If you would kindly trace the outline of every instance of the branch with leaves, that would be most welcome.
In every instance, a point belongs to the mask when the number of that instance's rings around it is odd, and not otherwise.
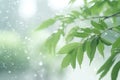
[[[78,62],[81,67],[81,65],[85,54],[87,53],[87,55],[90,61],[90,64],[93,60],[97,49],[104,58],[104,54],[105,46],[111,46],[111,54],[109,58],[107,60],[100,68],[97,72],[97,74],[100,74],[100,79],[102,79],[109,71],[112,68],[111,76],[111,80],[117,80],[118,73],[120,69],[120,60],[116,61],[117,54],[118,56],[120,52],[120,24],[118,23],[116,23],[120,20],[119,16],[120,12],[120,0],[112,0],[114,1],[108,0],[93,0],[89,2],[86,0],[84,0],[85,4],[84,2],[85,5],[78,10],[72,10],[69,14],[65,15],[57,15],[53,18],[51,18],[43,22],[37,29],[38,30],[44,29],[49,27],[56,23],[58,21],[62,24],[55,33],[52,34],[46,41],[45,46],[48,52],[51,53],[66,54],[62,62],[62,67],[64,68],[70,65],[74,68],[76,67],[76,61]],[[75,20],[88,20],[91,22],[90,25],[92,27],[86,27],[84,28],[78,25],[79,26],[75,26],[71,29],[70,29],[68,33],[66,32],[65,31],[70,24],[74,24],[75,22]],[[58,43],[61,37],[62,36],[64,37],[66,42],[67,42],[57,53],[56,51],[57,43]],[[73,40],[76,37],[80,39],[81,40],[77,42]],[[112,25],[112,27],[107,24],[109,24],[106,20],[107,18]],[[76,0],[73,0],[69,1],[73,3]],[[97,16],[99,17],[91,17],[93,16]],[[108,19],[110,19],[111,17],[112,21]],[[100,16],[101,14],[104,16]],[[98,19],[97,20],[97,21],[94,20]],[[113,66],[113,69],[112,67]]]
[[[93,17],[82,19],[79,21],[88,20],[98,19],[102,18],[104,20],[110,18],[116,17],[120,17],[120,12],[118,12],[109,16],[101,16]]]

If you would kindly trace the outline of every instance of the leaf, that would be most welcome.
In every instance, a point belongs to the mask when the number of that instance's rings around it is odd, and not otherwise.
[[[101,42],[108,46],[112,45],[112,43],[101,37],[100,38]]]
[[[84,33],[80,32],[76,32],[75,35],[77,37],[79,37],[84,38],[89,36],[89,34],[82,32]]]
[[[75,10],[71,11],[73,16],[75,16],[77,19],[80,15],[80,12]]]
[[[75,34],[79,28],[80,27],[73,27],[68,33],[68,34],[65,39],[67,42],[71,41],[75,36]]]
[[[112,55],[107,59],[107,60],[99,69],[97,72],[97,74],[101,73],[99,80],[100,79],[101,79],[107,74],[114,62],[115,61],[114,58],[116,55],[116,54]]]
[[[113,49],[116,48],[120,47],[120,37],[113,43],[112,47]]]
[[[90,30],[90,28],[84,28],[84,29],[83,28],[79,28],[79,27],[74,27],[68,32],[68,35],[66,36],[66,38],[65,38],[67,42],[71,41],[74,37],[81,37],[81,38],[85,38],[88,37],[91,34],[87,32],[90,32],[89,30]],[[92,32],[92,31],[91,32]]]
[[[75,2],[77,0],[70,0],[69,3],[70,4]]]
[[[100,78],[100,80],[107,74],[114,62],[114,60],[112,61],[107,65],[106,65],[105,69],[100,76],[99,80]]]
[[[62,68],[64,68],[68,66],[70,64],[71,60],[71,55],[69,54],[67,54],[64,58],[61,65],[62,65]]]
[[[60,54],[67,54],[72,50],[76,48],[81,44],[77,42],[75,42],[67,44],[61,48],[58,52]]]
[[[90,8],[91,11],[93,15],[97,14],[101,14],[99,13],[103,10],[105,2],[106,1],[97,1],[99,2],[95,2],[95,4],[91,7]],[[99,8],[98,9],[98,7],[99,7]]]
[[[95,28],[99,30],[105,30],[103,26],[100,24],[94,21],[91,21],[91,23],[93,26]]]
[[[108,46],[113,44],[116,40],[116,39],[120,37],[120,34],[112,30],[106,30],[105,32],[100,35],[101,39],[101,40],[104,44],[108,45]],[[110,27],[110,29],[111,29],[111,28]]]
[[[104,29],[107,29],[108,27],[106,23],[105,24],[104,20],[99,20],[99,22]]]
[[[98,37],[95,37],[91,42],[90,48],[91,47],[90,57],[90,61],[91,63],[93,59],[96,51],[96,48],[98,44]]]
[[[93,27],[92,32],[96,34],[101,34],[100,30],[99,30],[95,28],[94,29]]]
[[[57,21],[53,18],[49,19],[43,22],[42,23],[36,30],[39,30],[47,28],[55,23]]]
[[[55,53],[56,46],[60,38],[61,34],[63,34],[61,30],[58,30],[57,33],[54,33],[46,40],[45,45],[47,48],[48,52],[53,53]]]
[[[72,68],[75,68],[76,66],[76,56],[77,50],[76,52],[77,47],[76,49],[71,52],[73,53],[69,53],[71,56],[71,62]]]
[[[70,61],[69,59],[69,64],[70,62],[73,69],[74,68],[76,67],[76,58],[78,46],[81,44],[79,43],[75,42],[77,43],[73,42],[75,43],[71,43],[67,45],[66,45],[60,49],[61,50],[57,53],[64,53],[62,54],[66,53],[66,54],[71,56]],[[67,60],[67,62],[64,61],[66,61],[66,58],[64,58],[65,60],[63,60],[62,64],[63,68],[68,66],[69,65]],[[64,50],[65,50],[65,51],[64,52]],[[67,64],[66,65],[66,63],[67,63]],[[64,65],[65,65],[65,66],[64,67]]]
[[[82,45],[78,47],[77,54],[77,59],[80,66],[81,66],[83,59],[84,54],[83,45]]]
[[[80,9],[82,10],[81,15],[82,17],[87,18],[90,14],[91,16],[91,12],[90,9],[86,6],[84,6],[84,7]]]
[[[107,1],[109,5],[109,6],[113,7],[117,7],[119,4],[118,3],[120,2],[116,1]]]
[[[91,46],[91,39],[92,38],[86,40],[86,49],[88,58],[90,59]]]
[[[92,29],[90,28],[81,28],[81,30],[89,34],[92,33]]]
[[[117,80],[118,73],[120,69],[120,61],[117,63],[116,63],[112,70],[111,77],[112,80]]]
[[[120,33],[120,25],[116,26],[115,28],[119,30]]]
[[[99,39],[99,42],[97,46],[99,52],[104,58],[104,45]]]
[[[62,23],[63,22],[67,24],[69,24],[73,22],[75,18],[71,16],[67,17],[65,17],[62,19]]]
[[[117,51],[117,48],[120,48],[120,37],[113,43],[111,51],[113,53]]]
[[[91,63],[94,57],[97,45],[98,45],[98,37],[94,36],[92,36],[87,42],[86,46],[87,54],[90,60],[90,64]]]
[[[87,41],[88,40],[84,40],[83,44],[82,42],[83,52],[85,52],[86,51]]]
[[[111,29],[118,33],[120,33],[120,25],[117,26]]]

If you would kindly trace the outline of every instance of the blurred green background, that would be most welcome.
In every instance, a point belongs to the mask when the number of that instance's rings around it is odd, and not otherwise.
[[[42,21],[54,16],[56,14],[61,13],[65,13],[69,10],[73,9],[72,6],[68,5],[69,0],[0,0],[0,80],[96,80],[100,77],[96,74],[96,72],[99,67],[104,61],[104,59],[98,55],[96,55],[95,60],[94,60],[92,65],[90,67],[88,58],[86,58],[86,55],[81,70],[79,66],[74,70],[70,67],[66,69],[61,69],[61,65],[62,57],[64,56],[58,55],[52,55],[48,53],[44,53],[40,52],[41,45],[42,45],[45,40],[50,34],[54,30],[50,29],[38,32],[34,32],[35,29],[39,26]],[[83,5],[83,0],[77,0],[73,7],[78,7],[78,5]],[[107,76],[104,80],[109,80],[111,76]],[[83,24],[79,23],[83,26],[84,25],[89,25],[89,23],[85,23]],[[57,25],[54,26],[57,27]]]

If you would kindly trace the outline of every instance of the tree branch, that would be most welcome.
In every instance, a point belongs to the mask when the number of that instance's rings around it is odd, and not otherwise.
[[[86,20],[90,20],[94,19],[103,18],[103,20],[113,17],[120,17],[119,13],[120,15],[120,12],[117,12],[117,13],[107,16],[101,16],[91,17],[83,19],[81,19],[82,21]]]

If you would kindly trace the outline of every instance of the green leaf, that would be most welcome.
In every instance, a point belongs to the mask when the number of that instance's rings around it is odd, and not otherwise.
[[[87,41],[88,40],[84,40],[83,44],[82,42],[83,52],[85,52],[86,51]]]
[[[62,19],[62,23],[63,22],[67,24],[69,24],[73,22],[75,18],[71,16],[67,17],[65,17]]]
[[[58,42],[60,38],[61,34],[63,34],[61,30],[58,30],[57,33],[54,33],[46,40],[45,45],[47,48],[48,52],[53,53],[55,53],[55,50]]]
[[[71,11],[73,16],[76,16],[74,17],[79,18],[80,14],[80,12],[75,10],[74,10],[72,11]]]
[[[93,27],[92,32],[96,34],[101,34],[100,30],[99,30],[95,28],[94,29]]]
[[[71,59],[69,56],[70,60],[66,62],[65,63],[66,60],[66,56],[64,59],[62,63],[62,66],[63,68],[68,66],[69,65],[68,62],[71,63],[72,68],[75,68],[76,66],[76,57],[78,48],[80,44],[81,43],[76,43],[78,42],[74,43],[71,43],[67,45],[66,45],[63,47],[61,49],[58,53],[66,53],[66,54],[71,56]],[[64,52],[64,50],[65,50],[65,51]],[[67,57],[67,59],[68,59],[68,58]],[[66,65],[66,63],[67,63],[67,64]]]
[[[92,33],[92,29],[90,28],[81,28],[81,30],[89,34]]]
[[[73,27],[68,33],[68,34],[65,39],[67,42],[71,41],[75,36],[75,34],[79,28],[80,27]]]
[[[112,55],[107,59],[107,60],[100,68],[97,72],[97,74],[101,73],[99,80],[100,79],[101,79],[107,74],[114,62],[115,61],[114,58],[116,55],[116,54]]]
[[[100,35],[101,39],[105,44],[106,42],[106,46],[107,44],[108,46],[112,44],[116,41],[116,39],[120,37],[120,34],[112,30],[107,30]],[[111,29],[111,28],[110,27],[110,29]]]
[[[72,68],[75,68],[76,66],[76,58],[77,50],[76,52],[77,49],[77,48],[74,50],[70,53],[69,53],[71,56],[71,62]]]
[[[83,33],[81,32],[77,32],[76,31],[75,36],[78,37],[84,38],[89,36],[89,34],[84,32]]]
[[[101,42],[108,46],[112,45],[112,43],[101,37],[100,38]]]
[[[106,23],[105,24],[104,20],[99,20],[99,22],[104,29],[107,29],[108,27]]]
[[[118,3],[118,1],[108,1],[110,0],[106,1],[108,2],[109,6],[114,8],[115,6],[116,8],[119,4]]]
[[[90,59],[91,46],[91,39],[92,38],[86,40],[86,50],[88,58]]]
[[[111,77],[112,80],[117,80],[118,73],[120,69],[120,61],[117,63],[116,63],[112,70]]]
[[[90,60],[90,64],[91,63],[94,57],[96,50],[96,48],[98,44],[98,37],[96,36],[92,36],[87,42],[86,46],[87,54]]]
[[[61,65],[62,65],[62,68],[64,68],[68,66],[70,64],[71,60],[71,55],[69,54],[67,54],[64,58]]]
[[[105,30],[103,26],[100,24],[94,21],[91,21],[91,23],[93,26],[95,28],[99,30]]]
[[[94,3],[94,4],[90,9],[93,15],[97,14],[101,14],[99,13],[103,10],[105,2],[106,1],[98,1]],[[98,7],[99,7],[99,8],[98,9]]]
[[[98,37],[95,36],[93,40],[91,42],[91,46],[90,44],[91,48],[90,57],[90,61],[91,63],[93,59],[96,51],[96,48],[98,44]]]
[[[55,23],[57,21],[53,18],[49,19],[43,22],[42,23],[36,30],[39,30],[47,28]]]
[[[89,36],[91,34],[89,33],[93,31],[91,30],[90,32],[90,28],[85,28],[73,27],[68,33],[68,34],[65,39],[66,39],[67,42],[71,41],[74,37],[78,37],[85,38]]]
[[[82,45],[78,47],[77,54],[77,59],[80,66],[81,66],[83,59],[84,54],[83,45]]]
[[[114,62],[114,60],[112,61],[107,65],[106,65],[105,69],[100,76],[99,80],[100,78],[100,80],[107,74]]]
[[[82,17],[86,18],[91,15],[91,13],[90,9],[86,6],[85,6],[82,8],[80,9],[84,12],[81,12]]]
[[[120,37],[113,43],[112,48],[114,49],[115,48],[119,48],[120,46]]]
[[[70,0],[69,3],[70,4],[75,2],[77,0]]]
[[[100,54],[104,57],[104,45],[99,39],[99,43],[97,47]]]
[[[67,44],[61,48],[58,52],[60,54],[67,54],[72,50],[76,48],[81,44],[77,42],[73,42],[75,43],[71,43]]]
[[[117,48],[120,48],[120,37],[113,43],[111,51],[113,53],[117,51]]]
[[[117,26],[111,29],[118,33],[120,33],[120,25]]]
[[[115,28],[119,30],[120,33],[120,25],[116,26]]]

